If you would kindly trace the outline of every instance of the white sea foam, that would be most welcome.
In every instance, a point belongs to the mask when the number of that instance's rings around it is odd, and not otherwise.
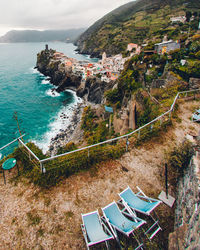
[[[61,131],[66,129],[70,124],[72,120],[75,108],[76,108],[77,104],[81,103],[82,101],[82,99],[76,96],[75,92],[71,91],[67,91],[72,93],[74,98],[74,102],[62,108],[53,119],[53,121],[49,124],[48,129],[48,131],[44,134],[42,139],[34,142],[37,146],[42,149],[43,153],[46,153],[49,149],[50,144],[52,139],[56,137],[56,135],[60,133]]]
[[[30,68],[30,72],[33,74],[37,74],[45,77],[42,73],[39,72],[37,68],[32,68],[34,67]]]
[[[62,94],[58,93],[55,89],[49,89],[46,91],[46,95],[53,97],[58,97]]]
[[[45,80],[42,80],[41,84],[46,85],[47,84],[51,84],[49,80],[47,79],[43,79]]]

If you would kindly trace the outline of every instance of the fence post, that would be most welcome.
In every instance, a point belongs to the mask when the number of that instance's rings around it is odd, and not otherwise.
[[[165,182],[166,192],[166,196],[168,200],[168,167],[166,163],[165,164]]]
[[[40,165],[41,171],[43,174],[43,165],[40,161]]]
[[[138,135],[138,139],[140,139],[140,131],[139,129]]]
[[[171,112],[173,111],[170,111],[169,114],[169,119],[171,119]]]
[[[128,151],[129,141],[128,142],[128,137],[127,135],[126,142],[126,153]]]
[[[160,126],[162,126],[162,117],[160,120]]]
[[[90,152],[88,147],[88,159],[90,156]]]
[[[151,124],[150,129],[151,133],[152,132],[153,126],[153,124]]]

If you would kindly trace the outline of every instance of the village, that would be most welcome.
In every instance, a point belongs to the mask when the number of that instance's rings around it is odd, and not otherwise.
[[[179,41],[168,40],[167,36],[164,36],[163,41],[159,43],[154,44],[154,50],[145,50],[145,47],[149,44],[143,44],[139,45],[135,43],[130,43],[127,45],[126,54],[128,56],[124,57],[121,53],[110,57],[106,56],[106,52],[103,52],[102,59],[95,63],[90,62],[86,60],[84,61],[79,61],[73,58],[70,58],[60,52],[55,52],[53,60],[61,62],[64,67],[66,72],[71,72],[77,75],[82,77],[83,83],[89,77],[95,76],[99,78],[103,81],[109,83],[110,81],[114,81],[118,79],[120,75],[124,68],[125,62],[135,55],[138,55],[143,52],[145,54],[151,54],[156,53],[160,55],[164,55],[164,54],[177,49],[180,49],[181,45]],[[171,16],[170,21],[172,25],[179,23],[186,23],[186,16],[177,16],[172,18]],[[194,16],[191,16],[190,21],[194,20]],[[200,21],[198,29],[200,31]],[[185,59],[183,63],[185,65]]]
[[[111,81],[117,80],[121,72],[123,71],[125,62],[129,60],[133,55],[139,55],[143,51],[146,44],[140,45],[133,43],[129,43],[127,46],[127,52],[128,56],[123,58],[122,54],[118,54],[108,58],[105,51],[102,55],[102,59],[95,63],[93,63],[86,61],[79,61],[73,58],[70,58],[60,52],[55,52],[53,60],[57,61],[59,60],[65,68],[65,72],[71,72],[82,77],[82,81],[86,81],[87,78],[94,76],[99,77],[103,81],[108,83]],[[168,41],[166,37],[164,37],[163,42],[155,44],[155,49],[149,52],[154,53],[162,54],[167,53],[176,49],[180,49],[180,45],[179,41],[175,41],[171,40]]]

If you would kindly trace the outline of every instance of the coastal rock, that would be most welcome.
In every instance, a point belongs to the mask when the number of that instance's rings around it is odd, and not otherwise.
[[[67,90],[65,89],[69,89],[75,91],[77,90],[81,83],[81,77],[76,75],[71,72],[66,72],[65,68],[62,63],[61,61],[54,59],[54,56],[55,50],[44,50],[37,54],[37,62],[36,67],[40,72],[46,76],[50,77],[50,79],[51,83],[58,87],[55,91],[60,92]]]
[[[104,92],[114,86],[114,82],[108,82],[110,83],[102,82],[98,77],[88,77],[86,81],[83,81],[81,76],[72,72],[71,70],[66,70],[64,63],[61,60],[54,58],[55,51],[50,49],[51,50],[44,50],[37,54],[37,62],[36,67],[40,72],[46,76],[50,77],[51,83],[57,86],[56,92],[62,92],[68,89],[75,91],[78,96],[85,99],[86,101],[94,103],[99,104],[103,103],[104,97]]]
[[[102,82],[99,78],[95,77],[91,77],[86,80],[85,84],[81,86],[82,87],[78,89],[77,94],[80,97],[87,96],[87,101],[90,102],[97,104],[102,104],[104,101],[104,92],[113,87],[114,83],[114,81],[108,82],[110,83]]]
[[[52,156],[57,154],[58,153],[58,149],[64,147],[68,142],[72,141],[76,143],[79,143],[82,139],[83,133],[81,130],[81,120],[83,109],[86,105],[85,103],[80,103],[82,104],[78,104],[76,109],[73,110],[73,114],[69,121],[71,122],[69,124],[65,129],[61,129],[59,133],[53,138],[52,137],[49,149],[49,154],[52,155]],[[64,115],[64,113],[62,117],[63,119]]]

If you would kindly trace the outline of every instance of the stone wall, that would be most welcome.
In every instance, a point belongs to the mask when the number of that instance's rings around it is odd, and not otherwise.
[[[190,78],[189,81],[189,87],[192,89],[199,89],[200,87],[200,79],[198,78]]]
[[[200,249],[200,220],[199,216],[200,212],[200,168],[199,164],[200,160],[200,153],[197,152],[195,156],[192,159],[190,165],[185,172],[183,177],[179,181],[178,186],[178,190],[176,199],[175,222],[175,231],[169,235],[169,250],[188,249]]]

